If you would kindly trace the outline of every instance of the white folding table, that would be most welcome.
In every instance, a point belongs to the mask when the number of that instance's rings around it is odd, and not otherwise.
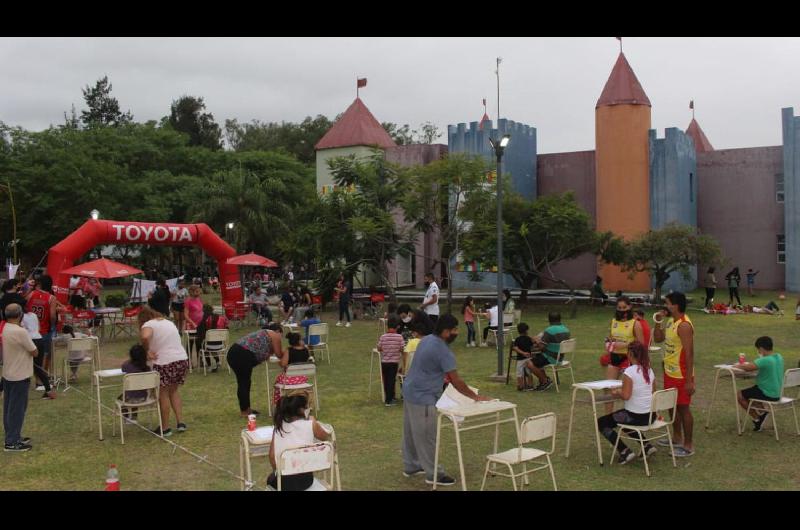
[[[519,423],[517,416],[517,404],[501,401],[476,401],[465,405],[456,406],[450,409],[438,409],[433,490],[437,488],[439,458],[443,420],[448,420],[454,431],[462,486],[463,491],[467,491],[462,452],[460,433],[466,431],[486,427],[495,426],[494,447],[493,453],[498,453],[499,433],[500,424],[513,422],[518,443],[520,439]],[[512,416],[505,418],[501,418],[501,413],[510,412]]]
[[[595,434],[599,463],[603,466],[603,461],[599,429],[597,423],[598,419],[596,407],[598,403],[606,403],[616,401],[621,399],[610,395],[604,395],[596,396],[594,392],[609,390],[622,387],[622,381],[618,380],[600,380],[591,382],[575,383],[572,385],[573,389],[569,423],[567,443],[565,457],[569,457],[571,438],[575,405],[576,402],[590,404],[592,409],[593,417],[593,427]],[[586,391],[589,395],[589,399],[577,399],[577,393],[579,390]]]
[[[736,413],[737,425],[737,433],[741,435],[743,428],[740,413],[740,407],[738,403],[738,394],[737,379],[752,379],[757,377],[757,371],[745,371],[738,368],[736,364],[720,364],[713,366],[716,370],[714,385],[711,399],[708,406],[707,420],[705,426],[706,430],[710,427],[710,423],[713,405],[716,397],[718,383],[721,376],[730,377],[733,391],[733,402]]]

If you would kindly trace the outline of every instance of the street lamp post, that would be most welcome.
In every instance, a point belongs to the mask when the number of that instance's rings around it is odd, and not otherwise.
[[[100,212],[96,209],[92,209],[90,213],[90,218],[93,220],[98,220],[100,216]],[[98,260],[102,258],[101,250],[99,246],[97,249],[97,254]]]
[[[229,222],[225,224],[226,232],[226,240],[227,238],[229,243],[232,243],[231,239],[229,236],[229,232],[230,232],[234,229],[235,223],[233,222]]]
[[[497,332],[497,377],[503,376],[504,346],[503,295],[503,229],[502,206],[502,158],[505,149],[508,145],[510,140],[510,134],[506,134],[497,142],[490,138],[489,141],[496,155],[497,171],[496,179],[497,193],[497,309],[498,313]]]

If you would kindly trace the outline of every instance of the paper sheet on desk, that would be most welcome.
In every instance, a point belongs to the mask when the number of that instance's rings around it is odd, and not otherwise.
[[[245,431],[247,436],[253,443],[257,444],[261,444],[270,442],[272,438],[273,434],[274,426],[265,426],[257,428],[255,431]]]
[[[474,400],[462,394],[451,385],[453,384],[449,384],[436,404],[437,409],[442,410],[451,410],[466,405],[475,403]],[[456,421],[461,422],[465,419],[461,416],[455,416]],[[474,387],[470,387],[471,390],[477,394],[478,390]]]

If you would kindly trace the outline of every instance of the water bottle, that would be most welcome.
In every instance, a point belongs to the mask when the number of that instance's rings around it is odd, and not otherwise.
[[[746,358],[745,353],[739,353],[738,362],[740,365],[745,363],[746,362]]]
[[[256,429],[256,415],[252,414],[251,414],[249,416],[248,414],[248,419],[247,430],[251,432],[255,431]]]
[[[111,464],[107,472],[106,483],[105,491],[120,491],[119,473],[115,464]]]

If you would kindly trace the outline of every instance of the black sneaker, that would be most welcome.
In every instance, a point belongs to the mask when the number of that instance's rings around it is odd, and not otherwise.
[[[407,471],[403,471],[403,476],[407,478],[425,473],[424,469],[417,469],[419,470],[409,472]]]
[[[536,387],[535,391],[545,391],[552,387],[553,383],[552,379],[548,378],[545,383],[543,383]]]
[[[625,452],[620,454],[619,459],[618,457],[618,462],[620,465],[624,465],[632,461],[636,458],[636,454],[629,450]]]
[[[31,450],[32,446],[28,443],[27,443],[21,441],[14,444],[5,444],[4,449],[5,452],[25,452]]]
[[[447,475],[443,474],[438,476],[436,480],[437,485],[444,486],[451,486],[456,484],[455,479]],[[426,479],[426,483],[431,485],[434,483],[433,479]]]
[[[644,456],[650,457],[657,452],[657,448],[654,446],[649,444],[645,446],[644,452],[639,455],[640,458],[644,458]]]
[[[150,431],[159,436],[166,437],[172,436],[172,432],[171,428],[168,428],[162,432],[159,426]]]
[[[768,414],[767,412],[762,413],[757,420],[753,420],[754,427],[754,431],[756,432],[760,432],[762,430],[762,426]]]
[[[392,400],[390,401],[385,403],[385,405],[386,407],[397,406],[398,404],[397,400]]]
[[[177,426],[177,431],[180,432],[185,432],[187,429],[187,427],[185,423],[178,423]]]
[[[21,442],[26,444],[30,444],[31,440],[31,438],[29,437],[23,437],[22,439],[21,437]]]

